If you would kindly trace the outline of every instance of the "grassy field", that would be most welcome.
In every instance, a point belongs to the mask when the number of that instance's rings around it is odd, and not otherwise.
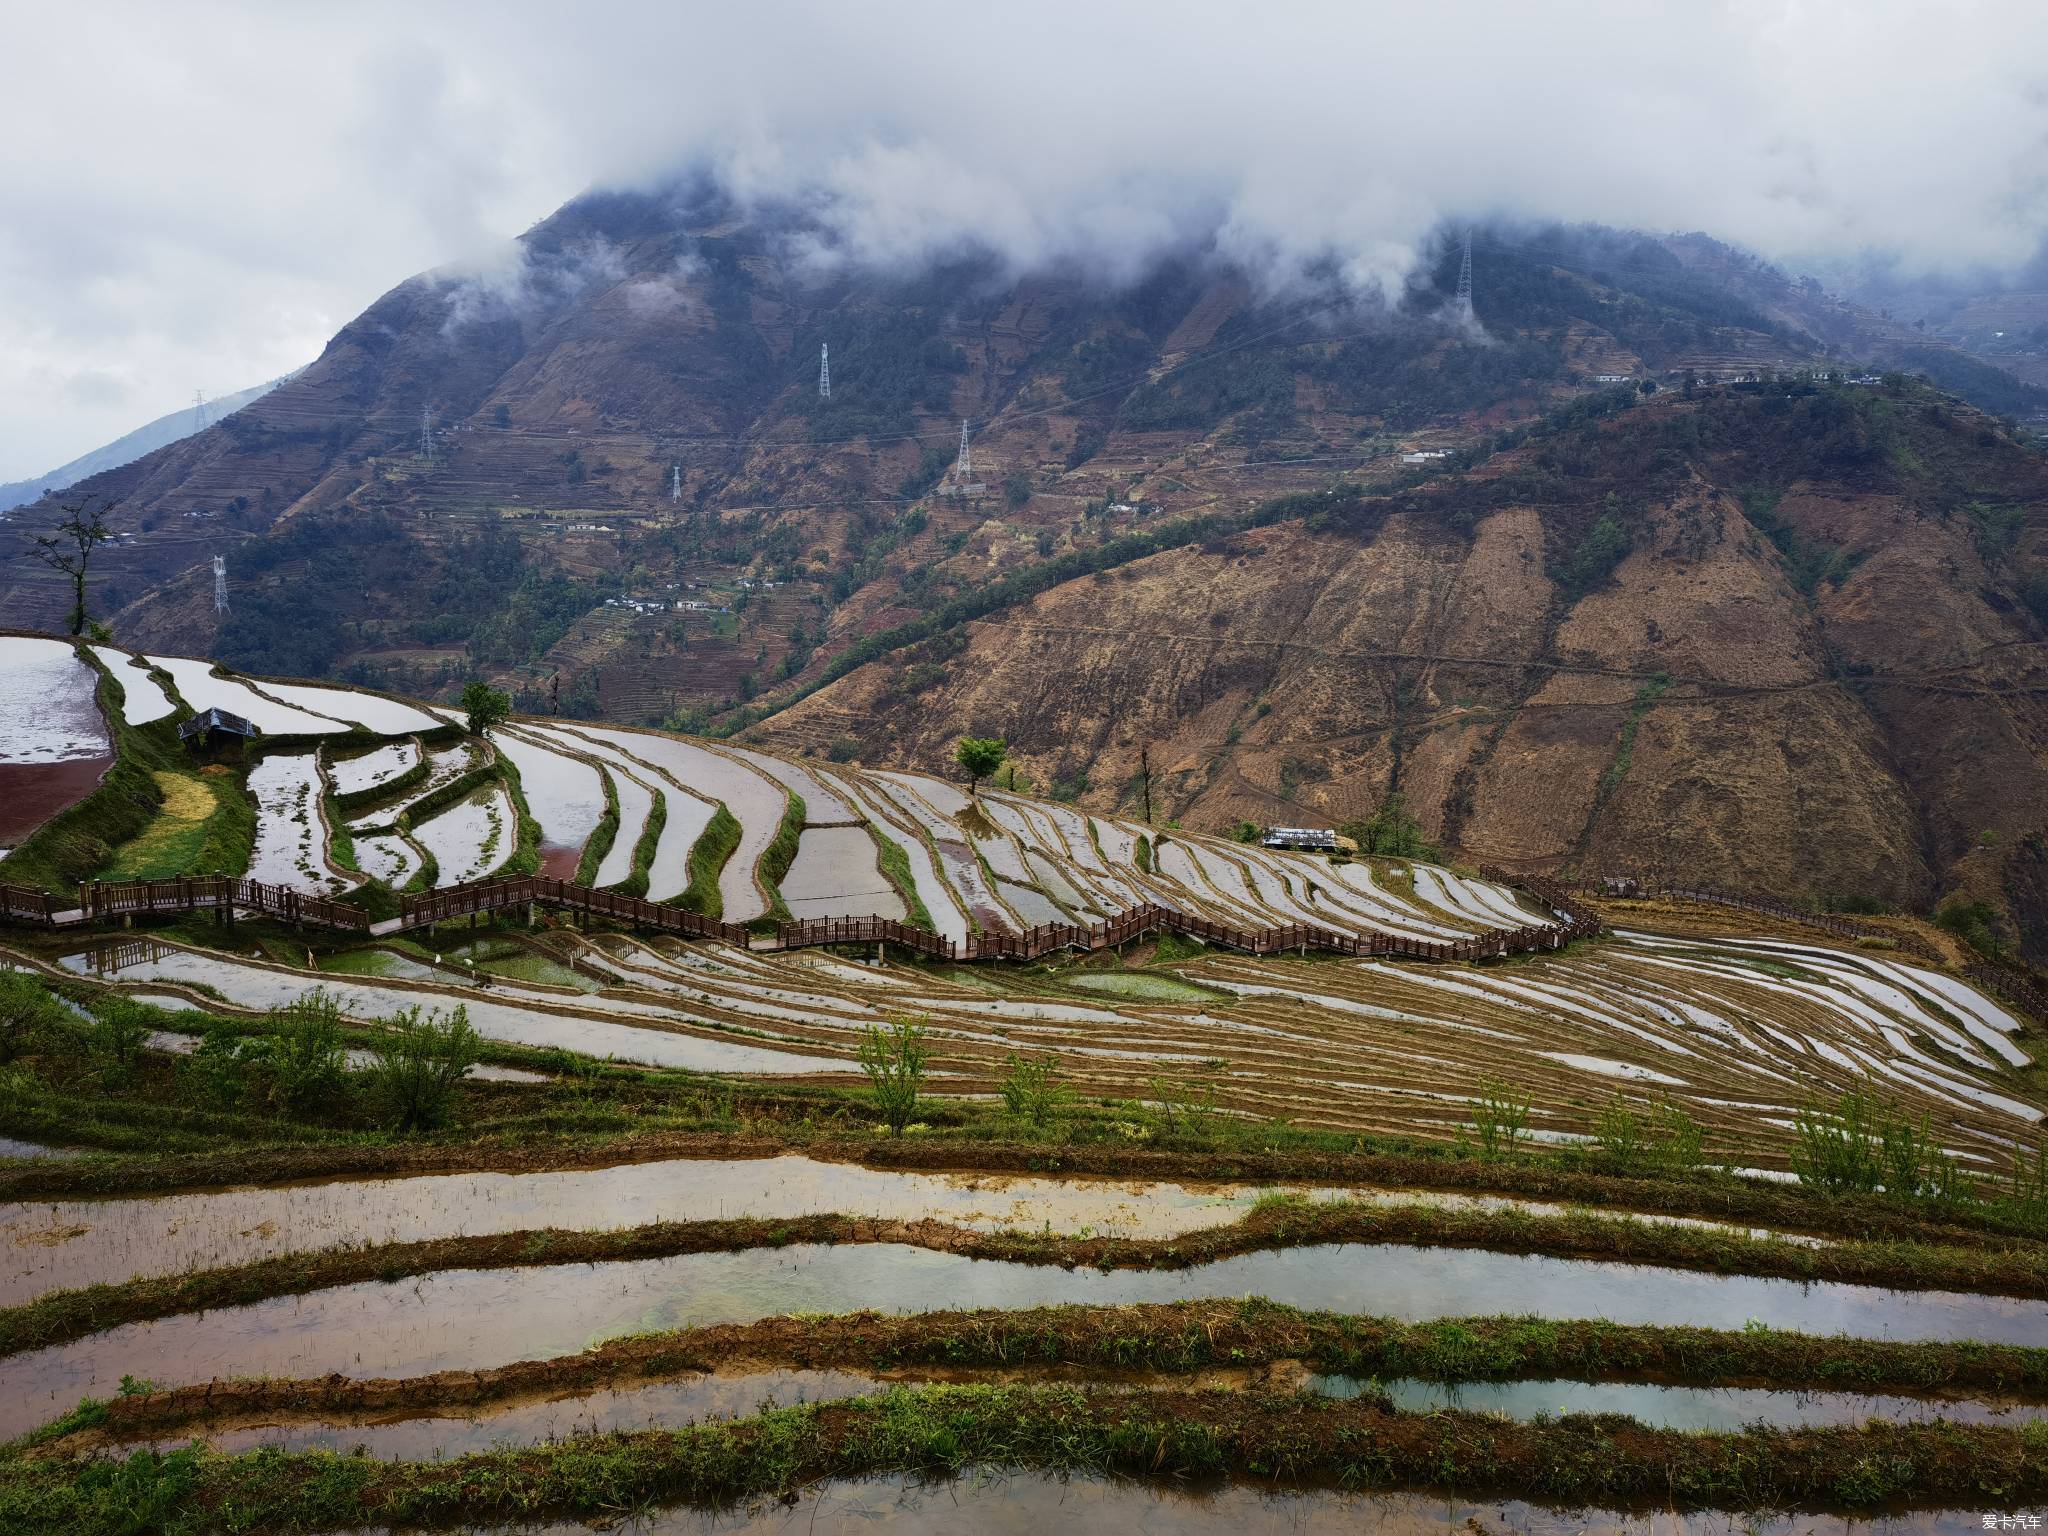
[[[156,816],[137,836],[115,848],[99,878],[110,880],[165,878],[195,871],[195,861],[206,843],[214,821],[223,815],[223,795],[239,794],[230,769],[214,768],[201,770],[159,769],[151,774],[164,798]]]

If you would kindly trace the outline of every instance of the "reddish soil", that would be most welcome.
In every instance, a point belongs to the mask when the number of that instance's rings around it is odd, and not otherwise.
[[[114,763],[111,752],[100,756],[52,763],[0,763],[0,848],[16,847],[48,819],[91,794]]]

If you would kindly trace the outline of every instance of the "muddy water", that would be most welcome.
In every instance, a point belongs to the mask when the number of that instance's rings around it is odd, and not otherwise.
[[[432,1460],[483,1451],[525,1447],[577,1436],[679,1427],[693,1422],[748,1417],[775,1407],[840,1401],[922,1381],[950,1379],[947,1374],[914,1368],[882,1376],[837,1369],[781,1369],[719,1373],[432,1414],[231,1424],[149,1442],[161,1452],[201,1439],[223,1454],[265,1448],[362,1454],[386,1460]],[[1449,1408],[1526,1420],[1572,1414],[1623,1414],[1649,1426],[1727,1433],[1758,1424],[1780,1427],[1860,1424],[1866,1421],[2016,1424],[2044,1413],[2038,1406],[1887,1396],[1540,1381],[1449,1386],[1402,1380],[1381,1387],[1355,1378],[1311,1375],[1299,1381],[1301,1392],[1344,1399],[1382,1390],[1404,1411],[1428,1412]],[[1153,1377],[1160,1386],[1191,1388],[1215,1380],[1213,1373],[1200,1377]],[[998,1380],[1001,1374],[967,1371],[957,1380]]]
[[[773,1407],[844,1400],[881,1390],[886,1384],[873,1376],[837,1370],[772,1370],[734,1375],[710,1375],[490,1408],[469,1415],[451,1414],[380,1420],[309,1421],[243,1425],[204,1434],[185,1433],[153,1443],[166,1451],[202,1438],[220,1452],[231,1454],[260,1447],[360,1453],[387,1460],[429,1460],[501,1448],[529,1446],[575,1436],[677,1427],[694,1421],[748,1417]]]
[[[35,1160],[62,1160],[75,1158],[84,1154],[76,1150],[52,1147],[11,1137],[0,1136],[0,1158]]]
[[[1779,1281],[1475,1251],[1331,1244],[1258,1252],[1178,1271],[1082,1271],[970,1259],[897,1244],[806,1245],[597,1264],[438,1272],[390,1284],[371,1282],[139,1324],[0,1361],[0,1437],[12,1437],[71,1408],[82,1395],[111,1395],[124,1373],[172,1386],[245,1376],[409,1376],[560,1356],[624,1334],[871,1307],[897,1313],[1070,1304],[1103,1305],[1259,1296],[1298,1307],[1421,1320],[1486,1313],[1739,1329],[1752,1320],[1781,1329],[1865,1337],[2037,1344],[2048,1335],[2048,1304],[2003,1298]]]
[[[807,827],[800,835],[797,853],[781,883],[781,893],[796,919],[878,916],[900,920],[906,916],[902,899],[880,870],[876,845],[864,826]]]
[[[1432,1495],[1278,1491],[1241,1485],[1189,1490],[1134,1483],[973,1470],[953,1480],[922,1481],[911,1474],[826,1484],[804,1490],[794,1506],[767,1497],[742,1508],[711,1510],[680,1508],[641,1514],[603,1528],[613,1536],[822,1536],[864,1531],[879,1536],[1048,1536],[1359,1536],[1449,1536],[1470,1531],[1480,1536],[1958,1536],[1983,1529],[1980,1511],[1912,1513],[1880,1518],[1832,1516],[1558,1510],[1516,1501],[1469,1501]],[[589,1536],[592,1526],[568,1523],[516,1526],[517,1536]],[[514,1527],[495,1527],[491,1536],[512,1536]]]
[[[1158,1239],[1237,1219],[1260,1195],[1254,1186],[889,1172],[792,1156],[740,1161],[675,1160],[607,1168],[518,1174],[475,1173],[248,1188],[127,1200],[85,1200],[0,1204],[0,1305],[11,1305],[52,1290],[229,1264],[347,1244],[399,1242],[545,1228],[604,1231],[659,1222],[838,1213],[907,1220],[931,1218],[979,1230],[1088,1231]]]
[[[1306,1391],[1346,1398],[1364,1391],[1384,1391],[1402,1410],[1424,1412],[1452,1408],[1528,1421],[1544,1416],[1621,1414],[1653,1427],[1728,1433],[1756,1423],[1777,1427],[1857,1425],[1867,1421],[2014,1424],[2048,1416],[2048,1408],[2033,1404],[1832,1392],[1804,1392],[1758,1388],[1707,1388],[1552,1380],[1448,1384],[1406,1379],[1374,1384],[1350,1377],[1312,1375],[1303,1383]]]
[[[222,954],[199,954],[163,944],[99,945],[60,957],[65,968],[133,981],[204,982],[230,1003],[246,1008],[268,1010],[286,1005],[317,985],[325,987],[350,1019],[370,1022],[414,1005],[445,1011],[459,1003],[467,1008],[471,1024],[486,1038],[539,1047],[552,1046],[638,1064],[707,1071],[777,1075],[849,1071],[850,1063],[836,1059],[637,1027],[615,1019],[545,1011],[472,993],[460,996],[323,975],[295,974],[239,963]],[[632,1004],[592,1001],[592,1008],[625,1012]]]

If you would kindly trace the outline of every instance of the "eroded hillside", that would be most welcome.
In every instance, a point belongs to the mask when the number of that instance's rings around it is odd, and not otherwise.
[[[1201,825],[1365,816],[1398,788],[1437,837],[1486,857],[1544,867],[1652,864],[1779,891],[1923,902],[1955,885],[1994,895],[2025,886],[2048,802],[2042,759],[2043,512],[2048,512],[2048,464],[1985,417],[1925,390],[1800,385],[1667,398],[1519,445],[1459,479],[1397,496],[1337,493],[1312,514],[1172,549],[1068,583],[861,668],[754,728],[763,741],[816,749],[846,737],[868,758],[933,766],[963,731],[1007,735],[1031,776],[1101,808],[1132,807],[1149,751],[1156,810]]]

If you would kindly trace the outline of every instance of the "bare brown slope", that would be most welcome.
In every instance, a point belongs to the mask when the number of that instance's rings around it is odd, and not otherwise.
[[[1843,469],[1819,478],[1810,422],[1789,423],[1782,445],[1757,431],[1756,402],[1723,397],[1650,406],[1557,446],[1519,450],[1486,467],[1500,494],[1474,516],[1472,482],[1431,496],[1365,501],[1337,527],[1291,522],[1165,553],[1049,591],[950,637],[868,665],[755,728],[762,739],[804,748],[850,736],[869,759],[940,770],[962,732],[1005,734],[1037,783],[1081,785],[1085,804],[1131,809],[1141,747],[1151,747],[1156,811],[1211,830],[1239,820],[1328,822],[1366,814],[1399,787],[1434,834],[1477,855],[1535,866],[1681,865],[1711,879],[1804,895],[1861,894],[1919,903],[1954,885],[2001,897],[2008,857],[2048,825],[2042,630],[2025,603],[2048,503],[2048,466],[2003,436],[1981,443],[1976,413],[1946,405],[1867,401]],[[1619,504],[1632,541],[1625,559],[1581,596],[1567,592],[1571,554],[1591,523]],[[1999,534],[1988,544],[1982,520],[1956,497],[1997,497]],[[1540,504],[1503,501],[1547,457]],[[1829,575],[1805,582],[1799,560],[1828,564]]]

